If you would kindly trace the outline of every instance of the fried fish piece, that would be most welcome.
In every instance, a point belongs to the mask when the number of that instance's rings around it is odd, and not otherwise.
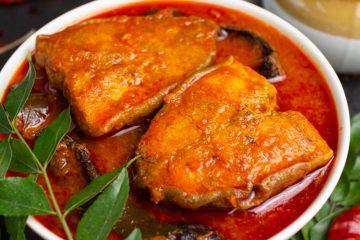
[[[120,129],[126,125],[132,124],[141,118],[149,115],[161,105],[163,97],[181,81],[197,70],[210,64],[216,53],[216,35],[219,27],[211,21],[195,17],[174,17],[171,9],[165,9],[154,15],[130,17],[126,16],[89,20],[79,24],[69,27],[62,31],[48,36],[43,35],[38,37],[36,42],[35,57],[36,63],[45,68],[51,84],[63,91],[70,104],[74,116],[80,128],[90,136],[99,136],[114,130]]]
[[[190,78],[165,98],[165,105],[155,117],[139,144],[138,153],[143,157],[136,164],[135,187],[148,190],[153,202],[168,201],[178,204],[180,207],[194,209],[204,206],[248,208],[258,205],[267,199],[303,178],[306,174],[323,165],[332,158],[333,152],[317,131],[301,113],[293,111],[283,112],[276,112],[276,89],[263,77],[250,68],[242,65],[230,58],[227,62],[198,73]]]

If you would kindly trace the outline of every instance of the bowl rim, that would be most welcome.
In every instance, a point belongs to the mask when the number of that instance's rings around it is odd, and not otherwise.
[[[319,194],[300,216],[286,227],[270,238],[272,239],[288,239],[305,225],[320,209],[325,203],[334,189],[340,177],[345,164],[350,140],[350,123],[349,110],[343,88],[337,75],[325,57],[309,39],[294,27],[282,19],[270,12],[260,7],[244,1],[222,0],[179,0],[178,2],[195,2],[211,4],[228,8],[242,12],[263,22],[276,29],[283,34],[299,48],[313,63],[325,80],[331,95],[334,101],[338,123],[338,145],[335,158],[330,173]],[[108,11],[112,9],[121,7],[129,4],[145,2],[168,2],[165,0],[96,0],[73,9],[56,18],[38,30],[15,51],[6,63],[0,73],[0,91],[0,99],[2,99],[6,88],[9,82],[28,53],[34,49],[36,36],[40,34],[49,34],[60,31],[66,27],[86,19]],[[45,239],[61,239],[33,217],[28,217],[27,224],[32,230]]]

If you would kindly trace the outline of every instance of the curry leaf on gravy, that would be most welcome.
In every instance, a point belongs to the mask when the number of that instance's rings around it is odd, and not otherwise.
[[[119,173],[119,169],[113,171],[99,177],[95,179],[91,182],[84,188],[72,196],[67,203],[64,210],[66,215],[72,210],[78,208],[92,199],[104,190],[107,186],[113,182]]]
[[[118,219],[121,215],[125,206],[128,197],[129,187],[129,181],[128,174],[126,168],[123,168],[120,173],[117,177],[102,194],[97,197],[97,198],[92,204],[85,212],[82,218],[79,223],[76,235],[76,239],[81,240],[93,239],[94,240],[100,240],[105,239],[110,232],[113,226]]]
[[[25,237],[24,231],[27,218],[26,216],[23,216],[19,217],[6,217],[4,218],[7,231],[10,236],[10,240],[23,240],[27,239]]]
[[[28,60],[29,67],[25,77],[16,87],[11,90],[6,99],[5,106],[6,111],[9,115],[10,120],[13,121],[16,117],[19,111],[22,109],[30,94],[35,81],[36,75],[36,71],[34,65],[31,60],[31,58],[29,55]]]
[[[0,143],[0,178],[3,178],[5,175],[10,165],[10,164],[12,157],[12,150],[9,141],[9,135],[7,138],[3,139]]]
[[[135,161],[141,157],[139,156],[135,156],[135,157],[128,161],[124,166],[117,169],[113,171],[96,178],[91,182],[84,188],[72,196],[67,203],[64,210],[66,216],[71,210],[78,208],[92,199],[102,192],[105,188],[111,184],[122,170],[123,168],[127,168],[128,167]]]
[[[67,108],[48,126],[41,132],[35,143],[34,148],[34,153],[42,164],[43,164],[45,167],[52,157],[55,151],[57,146],[62,139],[69,130],[72,122],[69,108]]]
[[[9,134],[13,132],[13,130],[7,114],[4,109],[1,103],[0,105],[0,133],[7,134]]]
[[[12,160],[9,169],[15,172],[28,173],[37,173],[38,169],[34,157],[23,142],[19,140],[15,139],[11,139],[10,143],[13,153]]]
[[[5,104],[5,109],[0,103],[0,133],[11,134],[16,135],[18,139],[13,139],[11,135],[0,143],[0,174],[2,178],[9,168],[15,172],[31,173],[27,178],[12,177],[4,179],[0,179],[0,215],[6,216],[6,226],[12,240],[24,240],[23,230],[27,215],[41,215],[56,214],[65,232],[67,239],[72,240],[73,237],[55,196],[46,169],[48,161],[52,158],[58,144],[70,127],[71,123],[71,118],[69,109],[66,110],[43,131],[36,142],[34,151],[29,145],[14,125],[15,118],[26,102],[31,92],[36,76],[35,68],[29,55],[28,59],[29,65],[28,71],[24,79],[15,87],[10,92],[7,97]],[[48,191],[48,198],[41,185],[36,182],[38,174],[42,174],[44,178],[46,187]],[[52,203],[50,206],[49,199]]]
[[[0,179],[0,215],[7,216],[19,216],[38,215],[51,214],[55,213],[52,210],[44,191],[41,186],[36,183],[30,179],[26,178],[16,177],[11,177],[4,179]]]
[[[142,240],[142,236],[141,231],[137,228],[135,228],[129,235],[126,239],[127,240]]]

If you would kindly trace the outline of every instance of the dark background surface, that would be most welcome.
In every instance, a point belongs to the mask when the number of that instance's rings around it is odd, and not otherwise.
[[[5,4],[1,4],[1,0],[0,1],[0,47],[5,44],[10,42],[24,35],[32,29],[38,29],[51,20],[58,16],[75,7],[90,1],[86,0],[30,0],[24,3],[7,5]],[[360,111],[360,75],[351,75],[339,74],[340,78],[346,94],[351,114],[352,115]],[[15,49],[14,49],[1,55],[0,56],[0,69],[1,69]],[[26,231],[27,240],[42,240],[38,237],[31,230],[27,228]],[[8,239],[2,220],[0,217],[0,225],[1,231],[0,240]],[[360,71],[360,62],[359,64],[359,73]]]

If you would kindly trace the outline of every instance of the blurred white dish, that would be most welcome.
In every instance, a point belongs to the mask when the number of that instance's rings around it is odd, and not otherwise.
[[[336,73],[322,54],[305,36],[289,24],[273,14],[259,7],[244,1],[226,0],[181,0],[185,2],[203,2],[238,10],[262,21],[273,27],[286,36],[309,58],[319,71],[325,80],[335,104],[336,112],[338,123],[338,147],[335,151],[336,155],[329,175],[321,191],[314,200],[299,217],[295,219],[292,223],[274,235],[271,239],[278,240],[288,239],[299,230],[317,213],[327,200],[338,182],[345,164],[348,151],[350,136],[350,126],[349,111],[344,92]],[[34,49],[36,36],[40,34],[51,34],[59,31],[71,25],[105,12],[125,5],[131,3],[149,1],[159,2],[167,0],[97,0],[89,3],[68,12],[52,21],[43,27],[30,37],[27,41],[23,43],[11,57],[0,72],[0,99],[2,98],[9,83],[16,71],[27,55],[30,52]],[[34,218],[30,217],[26,223],[36,232],[45,239],[60,240],[60,238]]]
[[[288,9],[286,10],[276,1],[263,0],[263,4],[266,9],[274,13],[289,22],[310,38],[324,54],[337,72],[346,73],[360,73],[360,39],[355,33],[353,38],[343,32],[335,35],[336,29],[328,29],[328,31],[320,30],[305,23],[308,19],[301,21],[291,13]],[[360,1],[352,1],[353,7],[352,12],[347,15],[352,15],[355,24],[360,18]],[[314,10],[317,9],[318,11],[323,10],[319,14],[319,18],[323,16],[325,10],[321,4],[329,4],[332,2],[316,1],[313,0],[311,3],[317,6],[310,10]],[[303,11],[302,7],[306,1],[292,1],[294,5],[298,5],[298,11]],[[337,11],[349,11],[349,9],[343,9],[341,8]],[[319,23],[314,23],[313,26],[319,26]],[[354,31],[360,31],[360,29],[351,29]],[[291,0],[287,4],[291,4]],[[330,23],[328,28],[331,28]],[[355,28],[358,25],[354,25]]]

